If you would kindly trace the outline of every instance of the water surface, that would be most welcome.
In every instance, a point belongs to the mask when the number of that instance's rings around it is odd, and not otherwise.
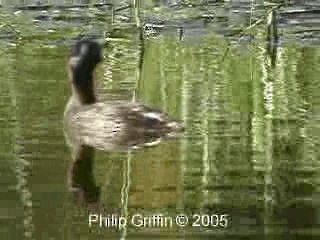
[[[306,23],[312,18],[315,25],[320,22],[312,15],[289,15],[291,5],[279,10],[279,42],[268,44],[267,26],[261,26],[240,38],[233,34],[232,23],[242,23],[226,14],[240,12],[239,19],[246,22],[248,16],[259,16],[268,10],[259,5],[248,15],[247,7],[241,4],[220,9],[218,20],[209,18],[193,18],[195,13],[202,15],[209,9],[173,5],[169,4],[149,11],[146,3],[145,22],[150,23],[143,36],[134,26],[133,12],[116,16],[112,26],[109,11],[104,19],[91,18],[87,14],[84,19],[65,18],[33,21],[38,12],[31,11],[7,22],[16,21],[17,27],[23,26],[22,37],[6,25],[0,29],[5,37],[0,42],[0,138],[2,143],[0,148],[1,208],[0,232],[4,239],[142,239],[146,238],[163,239],[211,239],[217,237],[224,239],[314,239],[319,237],[320,207],[319,179],[319,120],[320,105],[319,98],[319,33]],[[186,227],[140,227],[129,225],[123,229],[100,227],[98,223],[89,228],[88,220],[90,211],[68,191],[67,184],[71,154],[64,138],[62,119],[65,106],[71,93],[66,70],[66,58],[75,38],[81,32],[108,39],[104,47],[104,62],[96,69],[101,98],[130,100],[134,97],[148,105],[160,109],[181,120],[187,128],[182,138],[163,142],[156,146],[125,153],[95,151],[95,156],[83,175],[100,188],[99,202],[107,208],[110,214],[114,212],[130,220],[133,215],[174,217],[183,213],[190,218]],[[207,216],[226,216],[228,225],[207,226]],[[197,226],[197,213],[204,216],[204,222]],[[0,16],[4,18],[6,13],[1,11]]]

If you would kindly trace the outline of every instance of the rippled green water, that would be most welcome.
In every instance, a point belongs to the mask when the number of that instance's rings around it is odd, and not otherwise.
[[[294,41],[288,41],[267,52],[264,29],[256,30],[256,39],[250,43],[236,45],[210,31],[204,35],[195,35],[179,40],[175,31],[154,37],[145,38],[143,47],[136,29],[120,28],[121,38],[116,41],[110,41],[104,48],[105,61],[97,70],[100,95],[106,98],[130,99],[134,96],[146,104],[160,109],[182,120],[186,128],[184,136],[180,139],[163,142],[157,146],[126,153],[96,151],[91,173],[89,167],[84,176],[92,174],[96,185],[102,187],[99,202],[107,208],[110,214],[116,212],[129,220],[137,213],[145,216],[160,215],[174,219],[178,214],[185,213],[190,219],[187,227],[178,227],[174,222],[172,227],[139,227],[131,225],[121,229],[101,227],[96,223],[89,227],[89,212],[83,204],[68,191],[67,186],[70,152],[65,142],[62,123],[63,110],[71,93],[65,65],[70,43],[61,41],[53,42],[47,38],[22,40],[16,44],[1,43],[0,60],[0,174],[1,183],[0,232],[2,239],[131,239],[174,239],[178,238],[199,239],[218,237],[226,239],[316,239],[319,235],[320,180],[319,125],[320,117],[319,47]],[[206,216],[198,227],[196,214],[209,215],[227,215],[227,226],[206,226]]]

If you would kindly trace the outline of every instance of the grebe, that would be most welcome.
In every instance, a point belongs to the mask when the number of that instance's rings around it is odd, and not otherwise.
[[[94,71],[98,63],[103,60],[102,49],[99,43],[93,40],[87,39],[82,39],[76,43],[71,52],[68,62],[68,71],[72,89],[72,95],[67,104],[64,114],[64,125],[67,141],[74,146],[81,146],[85,145],[108,151],[112,150],[121,151],[145,145],[150,145],[159,142],[160,139],[175,136],[183,129],[180,123],[160,111],[145,106],[139,103],[119,100],[99,102],[95,93]]]

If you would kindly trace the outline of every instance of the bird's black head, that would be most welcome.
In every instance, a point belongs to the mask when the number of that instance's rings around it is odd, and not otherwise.
[[[76,67],[79,63],[92,65],[94,67],[100,62],[101,62],[103,58],[101,45],[97,42],[93,40],[89,39],[82,39],[77,42],[73,48],[70,55],[70,64],[74,67]]]
[[[78,41],[72,49],[70,54],[68,63],[70,72],[71,81],[81,99],[81,102],[86,103],[91,103],[95,102],[94,85],[94,71],[97,64],[102,61],[103,58],[101,45],[97,42],[93,40],[89,39],[83,39]]]

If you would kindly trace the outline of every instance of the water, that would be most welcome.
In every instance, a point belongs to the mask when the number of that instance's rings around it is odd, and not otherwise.
[[[75,21],[57,21],[31,22],[34,12],[7,21],[17,21],[23,36],[20,40],[13,37],[11,27],[5,27],[7,37],[0,41],[0,137],[1,141],[0,156],[1,204],[0,234],[3,239],[142,239],[146,238],[161,239],[210,239],[214,237],[226,239],[316,239],[319,235],[320,214],[319,172],[319,84],[319,49],[317,32],[306,24],[311,17],[296,26],[299,32],[292,27],[293,19],[280,14],[279,42],[268,46],[265,27],[254,28],[254,34],[245,34],[241,40],[234,36],[230,37],[231,27],[225,20],[208,22],[180,17],[202,10],[181,7],[175,17],[165,17],[164,13],[146,12],[146,19],[153,24],[160,19],[164,21],[141,41],[139,33],[133,26],[134,18],[127,22],[117,16],[114,25],[110,25],[110,18],[85,20],[86,27]],[[131,100],[134,96],[145,104],[162,110],[183,121],[186,130],[182,138],[163,142],[156,146],[125,153],[105,152],[89,149],[94,157],[89,157],[79,171],[96,202],[85,208],[82,196],[75,196],[69,192],[67,186],[71,155],[64,137],[62,122],[63,111],[70,95],[70,87],[67,79],[66,58],[71,45],[79,32],[88,32],[101,37],[106,34],[109,40],[104,49],[105,61],[98,67],[99,93],[103,98],[126,99]],[[104,205],[108,213],[102,216],[106,219],[115,213],[128,221],[127,226],[120,229],[116,226],[105,227],[96,222],[89,226],[89,217],[97,205]],[[161,216],[169,225],[140,226],[139,217]],[[177,226],[176,217],[182,214],[188,217],[189,222],[186,227]],[[245,15],[246,7],[240,4],[238,8]],[[303,39],[301,29],[311,37]],[[259,15],[265,9],[261,8],[253,13]],[[174,10],[163,5],[164,12]],[[96,186],[100,189],[100,195],[95,192]],[[183,35],[179,34],[179,27],[183,28]]]

